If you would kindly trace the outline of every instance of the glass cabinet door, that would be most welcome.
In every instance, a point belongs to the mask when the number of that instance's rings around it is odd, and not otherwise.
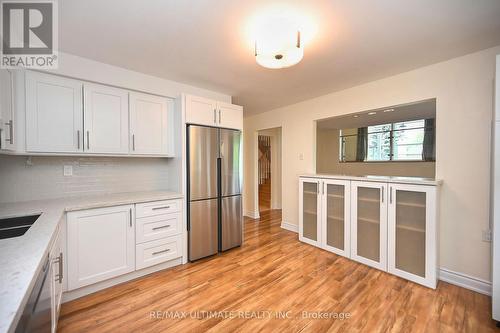
[[[387,212],[386,193],[387,184],[371,182],[352,182],[351,215],[352,220],[351,229],[351,237],[352,241],[351,248],[351,257],[355,260],[382,270],[386,270],[386,252],[387,248],[386,243],[387,239],[386,235],[387,229]]]
[[[350,182],[339,180],[325,180],[323,186],[324,191],[323,200],[323,224],[324,236],[322,245],[324,249],[328,250],[337,254],[349,257],[350,253]]]
[[[430,198],[434,196],[434,187],[413,185],[391,184],[389,188],[390,193],[389,198],[389,271],[395,274],[414,281],[425,284],[425,281],[429,276],[426,268],[435,265],[435,260],[429,256],[435,253],[435,249],[429,246],[429,236],[435,235],[435,230],[434,223],[429,223],[434,220],[430,213],[433,209],[430,209],[429,205],[433,205],[436,201]],[[428,259],[434,262],[429,264]],[[428,280],[431,284],[433,280]]]
[[[319,204],[318,195],[320,182],[315,180],[308,180],[300,179],[301,193],[301,212],[300,235],[302,241],[315,245],[319,245]]]

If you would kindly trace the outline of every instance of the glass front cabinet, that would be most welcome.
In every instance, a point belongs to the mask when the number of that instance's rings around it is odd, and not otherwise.
[[[437,288],[437,204],[439,188],[438,182],[429,181],[422,183],[396,183],[379,180],[364,181],[357,177],[350,178],[343,176],[338,179],[327,177],[300,177],[299,185],[299,240],[334,253],[426,286],[432,288]]]

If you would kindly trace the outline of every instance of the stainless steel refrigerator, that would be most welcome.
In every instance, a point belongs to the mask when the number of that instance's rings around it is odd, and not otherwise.
[[[191,262],[241,245],[243,228],[241,189],[242,180],[241,131],[193,125],[187,125],[187,143],[188,205],[188,255]]]

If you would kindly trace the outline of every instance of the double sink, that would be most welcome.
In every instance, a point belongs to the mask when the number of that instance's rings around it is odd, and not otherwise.
[[[33,215],[16,217],[0,219],[0,239],[4,239],[18,237],[24,235],[28,230],[36,221],[40,217],[40,213],[36,215]]]

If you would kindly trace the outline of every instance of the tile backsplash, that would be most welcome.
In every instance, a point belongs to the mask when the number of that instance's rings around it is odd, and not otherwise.
[[[169,160],[162,158],[137,158],[125,157],[121,158],[101,157],[38,157],[14,156],[2,155],[0,159],[0,202],[14,202],[58,198],[62,197],[140,191],[161,190],[168,189]],[[64,176],[64,166],[73,166],[73,176]]]

